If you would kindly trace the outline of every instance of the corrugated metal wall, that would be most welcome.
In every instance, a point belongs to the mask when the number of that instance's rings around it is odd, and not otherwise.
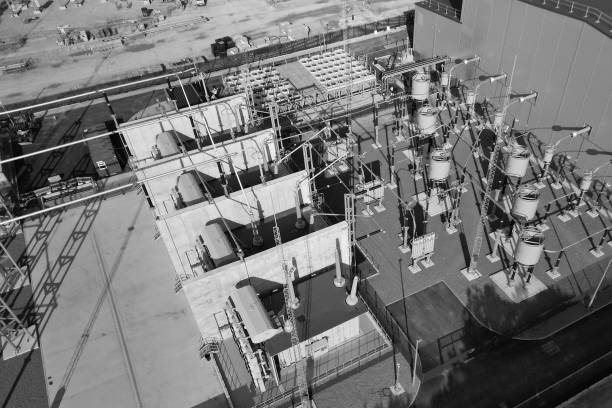
[[[510,73],[516,55],[516,68],[513,83],[514,93],[520,94],[535,90],[539,92],[537,104],[515,104],[510,107],[507,118],[518,117],[521,129],[532,129],[544,142],[555,141],[570,132],[562,127],[580,126],[585,122],[594,127],[589,141],[571,140],[563,142],[559,150],[574,152],[573,157],[578,157],[579,166],[585,168],[594,167],[612,158],[612,40],[589,25],[577,20],[514,0],[464,0],[462,23],[457,23],[421,7],[416,7],[414,43],[415,50],[427,57],[434,54],[462,58],[478,54],[483,58],[477,69],[462,67],[456,69],[453,75],[465,80],[478,81],[479,76],[502,72]],[[499,104],[504,91],[503,84],[482,85],[479,101],[486,95],[495,104]]]

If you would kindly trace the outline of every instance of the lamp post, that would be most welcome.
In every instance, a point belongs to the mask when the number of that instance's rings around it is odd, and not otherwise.
[[[418,357],[418,349],[419,343],[421,340],[422,339],[418,339],[416,340],[415,349],[415,353],[413,366],[412,379],[412,387],[414,387],[415,380],[416,376],[416,372]]]
[[[534,90],[532,90],[530,94],[522,96],[516,99],[502,107],[501,111],[495,113],[494,122],[493,126],[496,131],[501,131],[503,127],[505,120],[506,115],[509,107],[517,103],[523,103],[529,100],[536,99],[539,93]],[[514,128],[514,121],[512,126]],[[511,136],[512,131],[511,129],[510,136]]]
[[[608,263],[596,288],[591,298],[587,307],[588,310],[590,310],[594,302],[598,292],[601,286],[612,263],[612,258]]]

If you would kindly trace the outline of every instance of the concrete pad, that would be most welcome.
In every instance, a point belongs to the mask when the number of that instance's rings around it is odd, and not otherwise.
[[[554,280],[558,279],[562,276],[557,270],[552,269],[545,272],[552,280]]]
[[[415,274],[422,271],[422,270],[415,261],[412,265],[408,266],[408,268],[412,274]]]
[[[427,208],[428,215],[432,217],[437,215],[443,213],[452,208],[452,203],[450,197],[447,195],[443,200],[439,200],[436,194],[437,188],[431,189],[431,194],[429,198],[425,192],[420,193],[415,196],[412,196],[412,198],[417,200],[418,202],[424,209]],[[427,207],[427,202],[429,199],[429,207]]]
[[[81,206],[62,213],[52,232],[53,239],[44,238],[44,245],[32,245],[30,251],[41,250],[43,255],[29,254],[36,260],[32,266],[32,283],[37,312],[41,313],[40,340],[48,383],[47,390],[53,406],[72,407],[144,406],[149,407],[192,407],[223,393],[208,362],[200,360],[197,352],[199,333],[184,295],[174,293],[173,270],[162,242],[154,239],[154,221],[142,196],[130,192],[87,207],[93,214],[85,217],[86,208]],[[31,221],[24,226],[26,240],[36,242],[37,221]]]
[[[537,277],[532,275],[529,283],[524,282],[517,273],[514,280],[509,280],[509,278],[506,271],[500,271],[490,276],[491,280],[503,291],[506,296],[516,303],[519,303],[547,289],[547,288]]]
[[[18,330],[15,334],[11,336],[11,343],[4,336],[0,338],[0,342],[2,353],[2,359],[7,360],[16,356],[27,353],[34,349],[38,348],[38,343],[36,340],[36,326],[30,326],[26,329],[34,336],[34,339],[30,338],[23,330]]]
[[[460,270],[461,274],[469,281],[472,281],[481,277],[482,276],[478,270],[475,270],[471,272],[469,272],[469,268],[465,268]]]
[[[384,211],[387,209],[382,205],[377,205],[373,207],[375,208],[374,209],[379,213]]]

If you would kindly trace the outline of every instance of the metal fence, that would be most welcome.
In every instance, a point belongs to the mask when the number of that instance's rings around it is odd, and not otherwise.
[[[574,396],[605,376],[609,374],[612,363],[612,350],[597,359],[578,369],[544,389],[539,391],[533,396],[514,406],[516,408],[524,408],[550,406],[555,406],[567,400],[568,396]]]
[[[281,56],[317,47],[324,47],[328,45],[342,41],[344,38],[344,34],[343,30],[334,30],[324,34],[312,35],[307,38],[299,39],[290,42],[280,43],[258,48],[242,53],[197,64],[199,69],[205,72],[209,72],[238,67],[242,65],[257,63],[264,60]],[[403,26],[407,26],[408,31],[412,32],[413,10],[394,17],[360,25],[351,26],[346,29],[347,33],[347,39],[351,39],[385,30],[389,27],[391,29]]]
[[[441,15],[443,15],[456,21],[460,21],[461,17],[461,10],[455,8],[439,1],[433,0],[425,0],[416,4],[418,5],[436,12]]]
[[[403,331],[398,323],[387,308],[367,279],[361,279],[358,288],[358,292],[365,304],[367,305],[370,312],[392,341],[394,348],[402,353],[405,358],[412,366],[414,361],[413,352],[413,346],[414,342],[409,338],[408,334]],[[378,272],[371,264],[364,262],[359,265],[359,274],[365,276],[369,276]]]
[[[307,368],[310,387],[321,389],[325,388],[325,384],[342,376],[361,366],[365,366],[373,362],[383,360],[388,357],[391,350],[389,346],[375,329],[329,350],[324,356],[314,360],[310,360]],[[277,406],[290,400],[297,400],[299,396],[295,370],[297,366],[293,365],[281,371],[281,388],[275,385],[269,388],[266,392],[255,397],[254,408],[260,408]]]
[[[609,37],[612,37],[612,17],[601,10],[595,7],[584,4],[578,1],[562,0],[520,0],[520,1],[540,7],[552,10],[556,12],[568,15],[578,19],[583,20]]]

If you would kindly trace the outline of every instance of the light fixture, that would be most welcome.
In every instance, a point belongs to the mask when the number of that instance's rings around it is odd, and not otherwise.
[[[532,91],[529,95],[523,96],[519,98],[519,101],[522,103],[528,100],[530,100],[536,98],[538,94],[536,91]]]
[[[588,126],[585,122],[585,126],[582,129],[576,130],[570,133],[571,138],[574,138],[580,135],[591,132],[592,128],[589,124]]]
[[[467,59],[465,59],[464,58],[463,63],[467,65],[469,63],[480,61],[480,57],[477,55],[475,55],[474,57]]]
[[[503,73],[498,75],[490,77],[489,79],[490,83],[493,83],[499,80],[505,79],[507,76],[507,74]]]

